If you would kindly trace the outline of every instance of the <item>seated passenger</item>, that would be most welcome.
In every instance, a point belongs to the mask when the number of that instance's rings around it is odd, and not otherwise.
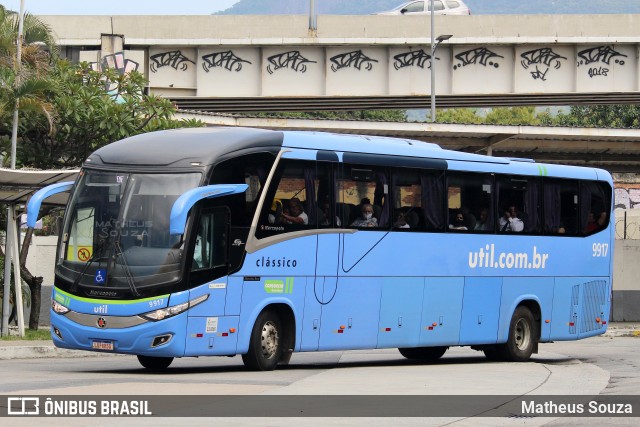
[[[596,231],[602,228],[606,221],[606,212],[602,212],[597,219],[593,211],[589,211],[587,219],[587,223],[584,230],[584,233],[588,234]]]
[[[281,217],[285,224],[308,225],[308,217],[303,208],[302,204],[298,198],[292,198],[289,204],[289,208],[288,212],[282,211]]]
[[[488,217],[488,210],[487,208],[483,208],[480,213],[479,219],[478,220],[474,228],[475,231],[490,231],[491,224],[489,224]]]
[[[449,224],[449,229],[454,230],[463,231],[467,231],[468,229],[464,220],[464,216],[462,211],[458,211],[454,217],[454,218],[451,224]]]
[[[393,227],[396,228],[410,228],[410,225],[407,223],[405,215],[403,212],[398,212],[398,213],[394,222]]]
[[[500,232],[522,232],[524,229],[524,224],[522,220],[518,216],[518,212],[515,206],[511,205],[505,211],[503,216],[499,220],[499,228]]]
[[[327,226],[331,225],[330,220],[329,222],[330,212],[330,203],[325,201],[322,206],[322,211],[323,217],[320,222],[321,227],[322,226]],[[335,218],[335,225],[339,227],[341,224],[340,218],[336,215]]]
[[[361,217],[356,218],[351,225],[357,227],[378,227],[377,219],[373,215],[373,206],[368,203],[364,203],[361,208]]]

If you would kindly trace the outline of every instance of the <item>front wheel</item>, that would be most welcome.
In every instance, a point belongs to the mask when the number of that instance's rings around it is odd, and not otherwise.
[[[172,357],[155,357],[139,355],[137,357],[141,365],[146,368],[152,370],[163,370],[169,367],[172,362],[174,358]]]
[[[537,337],[536,328],[536,323],[533,315],[529,309],[524,306],[520,306],[515,311],[511,320],[509,331],[508,341],[501,346],[501,354],[504,360],[518,362],[528,361],[533,351]]]
[[[274,311],[263,311],[257,318],[252,331],[248,352],[241,356],[246,367],[251,370],[264,371],[274,370],[282,358],[283,351],[282,344],[282,340],[283,332],[279,316]]]
[[[428,361],[434,361],[442,357],[448,348],[449,347],[444,346],[440,347],[427,347],[405,348],[400,348],[398,349],[402,356],[408,359]]]

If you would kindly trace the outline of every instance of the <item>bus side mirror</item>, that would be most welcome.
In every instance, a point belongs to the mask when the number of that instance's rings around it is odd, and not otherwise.
[[[180,196],[175,202],[172,207],[170,217],[170,235],[179,235],[184,234],[188,214],[191,208],[199,201],[203,199],[214,198],[228,195],[244,193],[248,188],[248,184],[217,184],[197,188],[190,190]]]
[[[27,226],[31,228],[35,227],[43,200],[49,197],[59,193],[71,190],[74,184],[73,180],[72,181],[64,182],[50,185],[39,190],[32,196],[27,205]]]

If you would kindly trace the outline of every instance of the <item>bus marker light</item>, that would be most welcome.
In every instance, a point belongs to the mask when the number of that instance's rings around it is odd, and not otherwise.
[[[228,333],[227,332],[223,332],[222,335],[223,337],[227,337],[228,335]]]
[[[545,321],[546,324],[549,324],[550,322],[549,318],[548,320],[547,318]]]
[[[385,328],[386,333],[387,332],[391,331],[391,328]]]
[[[343,325],[341,325],[340,328],[342,330],[344,330],[346,327]]]
[[[230,328],[229,331],[230,333],[234,333],[236,332],[236,328]]]
[[[337,329],[337,333],[341,334],[345,332],[344,331],[343,329],[339,329],[338,331]]]
[[[197,333],[196,336],[196,338],[202,338],[203,336],[203,334],[201,333]]]
[[[437,322],[433,322],[432,325],[434,327],[435,327],[439,324]]]
[[[428,330],[432,330],[435,328],[433,326],[429,326],[428,329]]]
[[[601,318],[599,317],[598,317],[595,319],[597,323],[600,323],[601,322]]]
[[[607,323],[607,321],[602,321],[602,323],[601,321],[602,325],[606,325]]]
[[[575,326],[575,323],[573,322],[569,322],[569,326]]]

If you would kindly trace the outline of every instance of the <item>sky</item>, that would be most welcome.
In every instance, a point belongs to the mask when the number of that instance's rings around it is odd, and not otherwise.
[[[25,11],[35,15],[168,15],[207,15],[228,8],[239,0],[105,0],[25,0]],[[0,4],[11,10],[20,11],[20,0],[0,0]]]

